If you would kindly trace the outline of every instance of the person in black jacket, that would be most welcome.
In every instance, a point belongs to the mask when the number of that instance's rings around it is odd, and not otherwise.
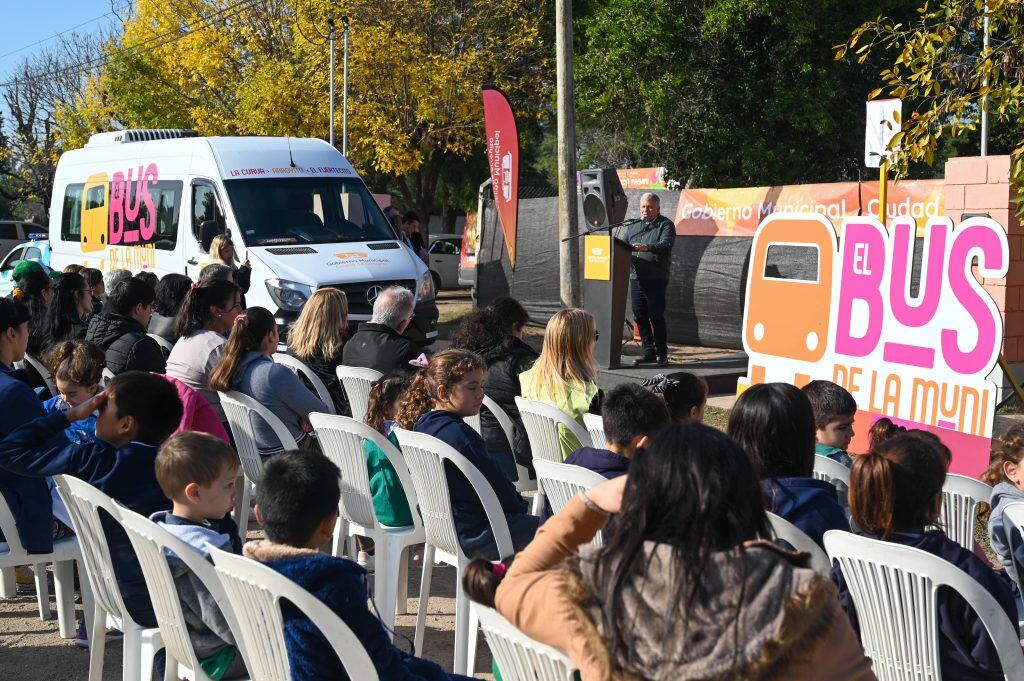
[[[649,192],[642,195],[640,206],[641,220],[627,228],[622,237],[631,244],[633,252],[631,260],[630,291],[633,315],[641,337],[643,357],[636,360],[636,364],[656,361],[659,367],[668,366],[667,347],[667,331],[665,318],[666,294],[672,258],[672,249],[675,237],[675,226],[672,221],[660,214],[660,198],[655,194]]]
[[[452,347],[470,350],[481,356],[488,363],[484,387],[485,395],[496,402],[513,421],[513,442],[508,442],[496,418],[485,407],[481,412],[481,429],[488,450],[514,482],[518,478],[514,462],[524,466],[532,473],[532,452],[515,400],[521,393],[519,374],[529,369],[538,356],[537,352],[505,329],[518,327],[520,337],[528,316],[520,304],[511,297],[495,300],[497,307],[471,313],[463,320],[452,339]],[[494,310],[503,310],[507,315],[503,320]],[[522,321],[507,324],[509,318]],[[514,458],[508,456],[510,451]]]
[[[345,345],[342,353],[343,363],[348,366],[372,368],[386,375],[393,372],[411,374],[415,368],[408,363],[418,358],[422,351],[414,342],[401,335],[412,320],[415,302],[412,292],[402,286],[391,286],[380,293],[374,302],[372,318],[369,323],[361,324],[358,330]]]
[[[98,345],[105,353],[107,368],[116,375],[124,371],[135,370],[163,374],[166,370],[166,362],[158,343],[147,335],[147,327],[151,317],[155,293],[152,287],[137,278],[129,278],[117,284],[110,292],[105,310],[91,319],[85,339]]]

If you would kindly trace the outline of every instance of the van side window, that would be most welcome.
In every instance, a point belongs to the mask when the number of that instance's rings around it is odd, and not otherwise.
[[[195,184],[192,189],[192,231],[197,240],[201,241],[200,234],[200,227],[203,222],[211,220],[216,221],[220,232],[225,230],[225,220],[218,201],[216,192],[213,186],[205,184]]]
[[[80,241],[81,233],[82,204],[84,184],[69,184],[65,189],[61,221],[61,241]]]
[[[179,181],[159,181],[155,188],[151,190],[151,194],[156,212],[155,233],[152,241],[156,249],[165,250],[174,250],[176,246],[183,183]]]
[[[17,240],[19,237],[16,223],[9,222],[0,223],[0,239],[9,240]]]

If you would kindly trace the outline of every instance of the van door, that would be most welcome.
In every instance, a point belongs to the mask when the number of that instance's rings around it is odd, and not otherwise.
[[[204,222],[212,221],[216,223],[216,228],[219,233],[225,233],[226,225],[221,201],[216,186],[211,180],[203,179],[194,179],[191,184],[190,209],[190,234],[186,237],[185,254],[186,275],[197,282],[200,269],[209,260],[209,255],[203,247],[201,228]]]

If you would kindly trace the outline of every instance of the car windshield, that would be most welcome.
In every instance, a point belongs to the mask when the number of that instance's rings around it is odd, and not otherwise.
[[[231,205],[247,244],[255,246],[277,244],[312,244],[395,239],[395,235],[389,223],[361,181],[354,178],[316,177],[302,178],[235,180],[225,182]]]

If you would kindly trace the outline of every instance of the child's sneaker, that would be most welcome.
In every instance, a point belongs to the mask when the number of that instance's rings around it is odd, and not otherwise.
[[[374,556],[364,551],[359,551],[357,555],[357,564],[369,572],[374,572],[375,568],[374,561]]]
[[[27,566],[19,566],[15,568],[15,575],[16,589],[19,594],[30,594],[35,592],[35,579],[33,570]]]
[[[84,619],[77,621],[78,626],[76,631],[75,644],[77,647],[85,649],[89,647],[89,641]],[[123,632],[116,629],[111,629],[106,632],[105,638],[106,642],[119,641],[123,639]]]

